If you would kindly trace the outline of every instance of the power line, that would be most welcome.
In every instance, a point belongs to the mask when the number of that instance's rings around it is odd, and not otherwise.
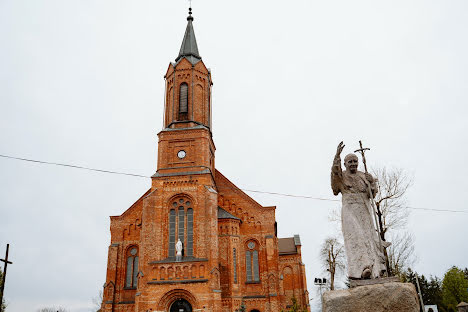
[[[331,199],[325,198],[315,197],[304,195],[297,195],[289,194],[274,192],[260,191],[256,190],[240,189],[243,191],[258,193],[267,194],[273,195],[290,197],[301,198],[312,199],[316,200],[327,201],[340,202],[340,200],[336,199]]]
[[[137,177],[144,178],[151,178],[151,176],[147,176],[138,174],[99,169],[87,167],[68,164],[52,162],[24,158],[5,155],[0,154],[0,157],[17,160],[36,163],[67,167],[73,168],[104,173],[121,175]],[[242,191],[249,192],[272,195],[279,196],[298,198],[302,198],[315,200],[336,202],[340,202],[340,200],[336,199],[323,198],[319,197],[315,197],[304,195],[299,195],[283,193],[275,192],[261,191],[257,190],[241,189]],[[408,206],[404,208],[415,210],[433,211],[440,212],[464,213],[468,214],[468,211],[464,210],[439,209],[420,207],[414,207]]]
[[[303,198],[317,200],[326,201],[341,202],[341,200],[337,199],[332,199],[315,197],[303,195],[297,195],[281,193],[271,192],[253,190],[241,189],[243,191],[259,193],[275,195],[279,196],[283,196],[299,198]],[[422,210],[431,211],[446,212],[463,213],[467,213],[468,215],[468,211],[460,210],[438,209],[431,208],[415,207],[407,206],[403,208],[405,208],[415,210]]]
[[[150,176],[146,176],[137,174],[121,172],[92,168],[74,165],[68,164],[59,163],[43,161],[16,157],[5,155],[0,154],[0,157],[24,161],[37,163],[44,164],[60,166],[69,167],[73,168],[99,172],[105,173],[116,174],[122,175],[139,177],[146,178],[151,178]]]

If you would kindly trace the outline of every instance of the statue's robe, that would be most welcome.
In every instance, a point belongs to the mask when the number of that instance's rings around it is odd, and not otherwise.
[[[334,194],[342,193],[342,230],[344,238],[344,243],[347,260],[348,276],[355,279],[361,278],[363,271],[367,268],[371,270],[371,278],[378,278],[386,271],[385,258],[380,249],[380,244],[378,234],[374,226],[368,189],[369,185],[374,196],[376,188],[374,179],[359,171],[354,174],[341,170],[341,161],[338,156],[334,161],[331,176],[331,183]]]

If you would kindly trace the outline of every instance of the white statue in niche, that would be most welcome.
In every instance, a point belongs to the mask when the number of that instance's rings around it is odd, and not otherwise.
[[[181,261],[182,259],[182,255],[183,245],[180,239],[181,238],[179,238],[175,246],[176,252],[176,261]]]

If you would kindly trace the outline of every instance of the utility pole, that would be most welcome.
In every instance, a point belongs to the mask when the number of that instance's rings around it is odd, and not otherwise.
[[[422,294],[420,289],[419,280],[417,272],[416,273],[416,281],[418,289],[418,291],[421,303],[422,311],[425,312],[424,302],[423,301]]]
[[[4,262],[3,278],[2,280],[0,292],[0,307],[3,303],[3,298],[5,282],[6,278],[7,268],[8,264],[12,264],[12,262],[10,261],[8,261],[9,245],[10,244],[7,244],[6,251],[5,259],[0,259],[0,261]]]

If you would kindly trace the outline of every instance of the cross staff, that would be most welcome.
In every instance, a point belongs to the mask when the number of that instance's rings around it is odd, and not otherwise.
[[[372,192],[371,187],[369,183],[366,183],[368,187],[368,190],[369,196],[371,200],[371,206],[372,214],[374,217],[375,227],[378,235],[380,251],[384,254],[382,239],[380,234],[379,227],[378,217],[377,217],[375,201],[374,200],[374,196],[372,196]],[[360,147],[361,148],[354,151],[355,153],[358,152],[362,155],[362,159],[364,166],[366,175],[367,173],[368,175],[367,163],[366,165],[365,151],[367,151],[371,149],[369,148],[363,148],[362,142],[360,139],[359,143]]]
[[[356,154],[356,152],[360,152],[362,156],[362,160],[364,165],[365,171],[367,173],[368,173],[367,164],[366,165],[365,151],[370,150],[370,148],[363,148],[361,139],[359,142],[360,146],[360,149],[354,151]]]
[[[4,262],[3,278],[2,280],[0,292],[0,306],[3,302],[3,298],[4,288],[6,278],[7,268],[8,264],[12,264],[12,262],[10,261],[8,261],[9,245],[10,244],[7,244],[6,253],[5,259],[0,259],[0,261]]]

